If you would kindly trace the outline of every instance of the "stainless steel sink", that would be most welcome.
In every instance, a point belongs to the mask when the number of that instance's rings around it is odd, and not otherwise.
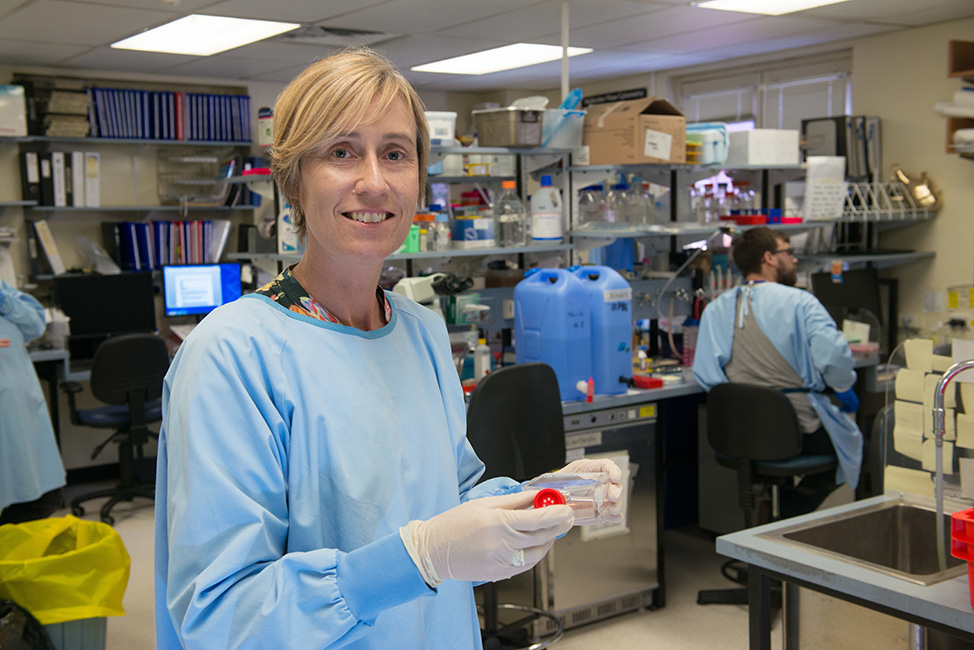
[[[936,545],[935,510],[902,501],[890,501],[777,529],[761,536],[804,550],[833,557],[920,585],[928,585],[959,576],[966,572],[966,563],[949,555],[949,545],[946,552],[947,570],[939,571]],[[949,531],[950,522],[945,523]]]

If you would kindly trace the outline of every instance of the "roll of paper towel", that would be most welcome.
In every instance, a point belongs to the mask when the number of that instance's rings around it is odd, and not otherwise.
[[[954,99],[954,103],[963,106],[974,106],[974,88],[969,88],[965,87],[955,92]]]

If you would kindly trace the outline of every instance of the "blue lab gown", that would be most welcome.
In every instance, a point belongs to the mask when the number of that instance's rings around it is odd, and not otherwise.
[[[45,330],[44,309],[37,300],[0,280],[0,339],[10,339],[10,348],[0,348],[0,510],[12,504],[34,501],[45,493],[65,485],[65,470],[57,447],[48,409],[39,381],[25,345],[43,334]]]
[[[724,368],[731,359],[735,324],[737,297],[741,292],[750,293],[755,318],[762,331],[802,379],[812,406],[829,436],[837,453],[839,465],[836,475],[836,484],[847,482],[853,490],[857,485],[862,458],[863,437],[851,416],[840,411],[823,393],[827,385],[839,393],[853,387],[856,380],[853,360],[847,343],[827,311],[817,299],[807,291],[771,282],[727,290],[705,308],[701,319],[693,368],[694,378],[706,389],[728,381]],[[741,304],[743,310],[748,300],[742,299]]]
[[[431,311],[397,294],[388,293],[393,315],[385,328],[367,332],[310,318],[283,308],[266,297],[252,294],[210,313],[180,347],[164,384],[156,495],[156,629],[158,650],[209,650],[235,648],[469,649],[482,647],[471,583],[448,580],[429,589],[403,546],[398,530],[411,519],[427,519],[469,499],[518,490],[513,479],[493,479],[473,487],[485,469],[465,438],[465,406],[444,323]]]

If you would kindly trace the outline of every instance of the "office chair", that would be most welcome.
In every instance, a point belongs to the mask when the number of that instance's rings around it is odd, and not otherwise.
[[[73,499],[70,504],[73,515],[81,517],[84,513],[82,502],[95,498],[110,497],[100,510],[101,520],[111,525],[114,521],[109,512],[120,501],[130,501],[137,496],[154,499],[154,484],[139,483],[135,475],[135,459],[143,457],[142,447],[154,433],[145,428],[147,424],[161,420],[161,396],[163,380],[169,365],[169,357],[165,341],[156,334],[141,333],[122,335],[107,339],[96,349],[91,370],[90,385],[93,395],[107,405],[90,409],[77,409],[74,396],[83,389],[78,383],[66,382],[63,387],[68,396],[72,422],[79,426],[116,429],[111,436],[96,447],[90,456],[93,460],[110,441],[118,444],[120,480],[114,487],[84,494]]]
[[[771,512],[760,519],[777,519],[777,489],[795,477],[836,470],[837,458],[833,455],[802,455],[803,432],[793,405],[786,395],[776,389],[747,384],[725,383],[711,388],[707,398],[707,435],[718,463],[737,471],[738,501],[745,514],[746,528],[763,523],[756,515],[758,503],[755,486],[771,489]],[[698,604],[747,604],[747,590],[743,588],[698,591]],[[732,560],[722,566],[721,573],[733,582],[746,584],[745,571],[739,568],[735,577],[729,574],[738,563]]]
[[[467,414],[467,437],[477,454],[487,467],[482,480],[502,476],[524,481],[562,467],[565,462],[565,439],[561,400],[556,376],[551,367],[543,363],[524,363],[498,369],[480,379],[471,396]],[[535,650],[548,647],[563,635],[563,623],[554,615],[543,610],[517,604],[498,604],[497,584],[487,583],[478,587],[483,598],[483,617],[482,636],[485,650],[497,650],[511,648],[529,648]],[[533,623],[540,618],[548,620],[555,631],[543,642],[531,644]],[[523,612],[529,615],[503,625],[498,621],[501,609]]]

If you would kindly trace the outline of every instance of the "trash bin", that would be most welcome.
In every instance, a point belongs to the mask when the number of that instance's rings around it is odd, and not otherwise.
[[[82,520],[69,515],[61,518],[51,518],[0,526],[0,599],[12,600],[31,613],[47,630],[53,644],[59,650],[103,650],[105,645],[106,616],[124,616],[122,601],[129,577],[130,559],[119,534],[110,526],[101,522]]]

